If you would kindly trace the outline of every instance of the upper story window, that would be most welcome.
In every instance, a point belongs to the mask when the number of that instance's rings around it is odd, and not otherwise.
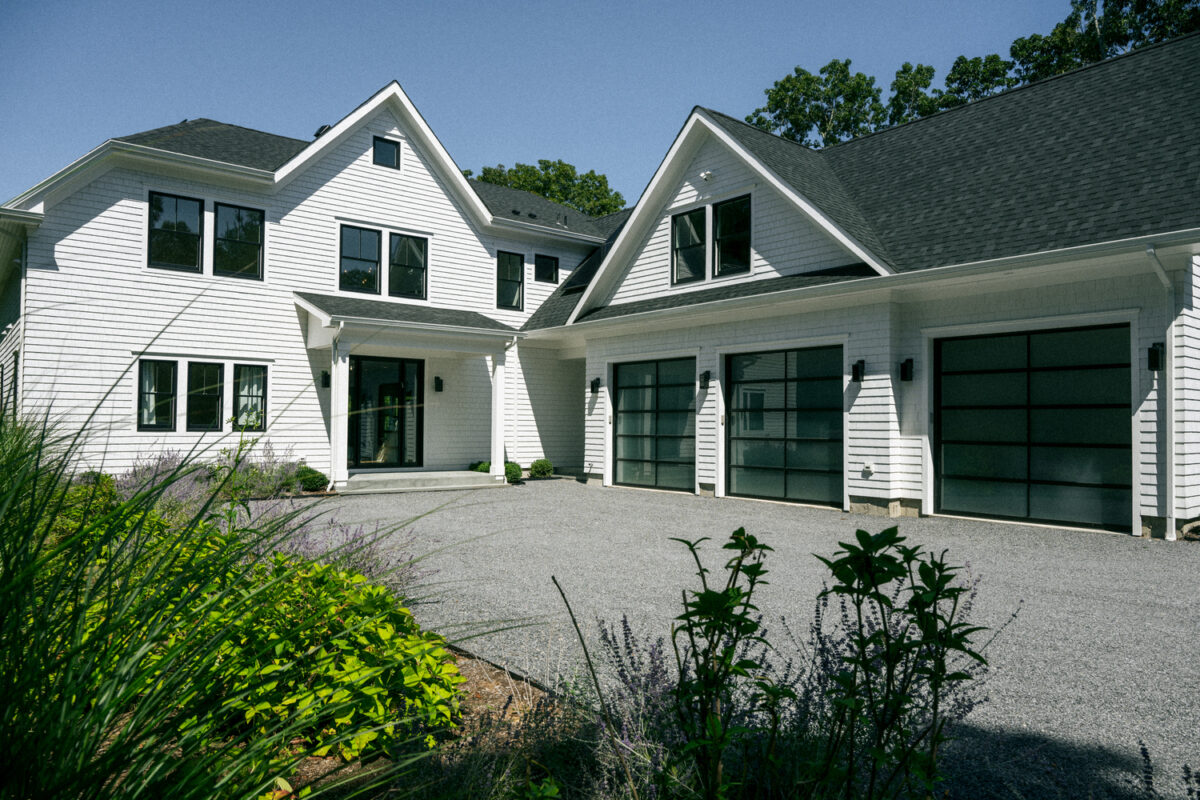
[[[372,293],[378,294],[380,290],[379,276],[380,270],[380,232],[346,225],[341,227],[341,252],[339,286],[341,290]]]
[[[264,211],[219,203],[215,203],[215,229],[213,267],[214,274],[218,275],[263,280],[263,243]]]
[[[138,405],[137,424],[138,430],[155,431],[174,431],[176,426],[175,415],[176,381],[176,361],[142,360],[139,364],[138,389]]]
[[[187,431],[221,431],[223,426],[222,413],[222,404],[224,392],[223,375],[224,365],[219,363],[197,362],[189,362],[187,373]]]
[[[535,254],[535,267],[534,276],[536,281],[554,283],[558,282],[559,259],[557,257]]]
[[[497,251],[497,308],[505,309],[522,310],[523,306],[523,255],[504,251]]]
[[[200,200],[150,191],[149,205],[148,265],[153,267],[201,272],[203,204]]]
[[[672,282],[678,284],[701,280],[705,279],[706,227],[706,207],[701,207],[672,217]]]
[[[719,276],[750,271],[751,210],[750,195],[736,198],[713,205],[714,225],[714,274]]]
[[[396,169],[400,169],[400,143],[380,137],[374,137],[373,144],[373,163],[377,165],[389,167]]]
[[[388,292],[389,296],[424,299],[426,295],[427,261],[428,243],[426,238],[399,234],[390,234]]]

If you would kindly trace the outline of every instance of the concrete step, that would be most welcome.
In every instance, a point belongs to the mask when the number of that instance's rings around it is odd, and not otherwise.
[[[361,473],[350,476],[345,485],[337,490],[341,495],[357,494],[406,492],[498,488],[507,486],[503,478],[484,473],[463,470],[458,471],[402,472],[383,472]]]

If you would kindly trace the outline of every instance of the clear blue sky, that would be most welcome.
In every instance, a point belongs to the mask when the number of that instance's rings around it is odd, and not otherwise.
[[[1069,12],[1069,0],[878,0],[733,2],[511,2],[507,3],[218,0],[191,2],[152,0],[7,0],[0,23],[0,203],[22,192],[107,139],[202,116],[307,140],[320,124],[335,122],[393,78],[398,80],[461,168],[559,158],[606,174],[630,205],[637,199],[693,105],[709,106],[741,118],[763,102],[763,90],[798,64],[813,72],[833,58],[851,58],[854,68],[875,76],[885,92],[897,67],[905,60],[935,65],[938,86],[956,55],[1006,54],[1013,38],[1050,29]]]

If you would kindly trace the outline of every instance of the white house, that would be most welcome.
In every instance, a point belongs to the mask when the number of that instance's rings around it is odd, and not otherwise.
[[[807,503],[889,514],[937,513],[1044,522],[1168,536],[1200,514],[1200,325],[1194,303],[1200,272],[1200,39],[1190,36],[820,151],[812,151],[705,108],[694,109],[634,209],[597,220],[525,193],[466,180],[395,82],[308,143],[201,119],[112,140],[0,208],[0,358],[5,406],[30,414],[49,408],[68,425],[94,425],[82,458],[112,471],[160,448],[187,449],[250,425],[347,486],[367,475],[462,469],[471,460],[550,460],[602,483]]]

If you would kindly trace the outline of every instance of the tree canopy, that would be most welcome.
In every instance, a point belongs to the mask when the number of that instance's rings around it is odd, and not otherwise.
[[[599,216],[615,212],[624,208],[625,201],[622,194],[610,188],[607,177],[592,170],[580,175],[575,166],[561,160],[552,161],[541,159],[536,166],[519,163],[509,169],[502,164],[483,167],[477,179],[485,182],[528,191],[576,209],[588,215]],[[472,170],[464,170],[463,174],[469,178],[475,177]]]
[[[1008,60],[996,53],[972,57],[959,55],[946,75],[943,88],[933,88],[934,67],[906,62],[895,73],[886,104],[873,77],[850,70],[850,59],[831,61],[814,74],[799,66],[764,92],[768,102],[745,118],[748,123],[811,147],[822,147],[916,119],[1152,44],[1200,30],[1200,0],[1071,0],[1068,16],[1045,35],[1036,33],[1013,41]]]

